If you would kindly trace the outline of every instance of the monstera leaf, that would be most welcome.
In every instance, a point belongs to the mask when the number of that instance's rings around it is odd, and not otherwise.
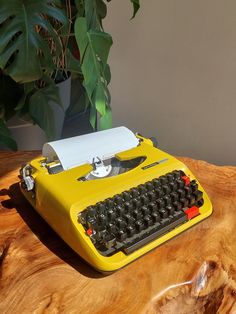
[[[59,94],[58,88],[54,83],[43,88],[39,89],[30,97],[29,102],[29,112],[31,117],[45,132],[47,136],[48,140],[55,140],[56,133],[55,124],[55,119],[52,108],[50,104],[51,102],[59,106],[61,102]]]
[[[112,43],[112,39],[110,35],[98,29],[88,29],[88,20],[84,17],[78,17],[75,24],[75,35],[80,50],[81,60],[81,69],[83,74],[84,80],[83,84],[93,108],[91,111],[91,117],[90,122],[94,128],[96,120],[95,117],[96,112],[94,109],[98,111],[101,117],[103,117],[109,114],[103,121],[102,125],[99,127],[106,128],[111,127],[110,100],[110,94],[107,86],[110,79],[110,73],[107,61],[108,56]]]
[[[81,60],[81,68],[84,79],[83,84],[91,105],[90,110],[90,121],[94,129],[97,125],[97,111],[99,114],[99,129],[105,129],[112,126],[112,115],[110,105],[110,94],[108,89],[108,85],[110,81],[110,70],[107,61],[111,45],[112,45],[112,37],[103,31],[102,21],[105,17],[107,13],[107,6],[106,2],[110,2],[112,0],[75,0],[78,13],[75,25],[75,35],[80,52]],[[130,0],[133,6],[133,14],[132,18],[134,18],[140,7],[140,3],[139,0]]]
[[[56,48],[55,50],[60,54],[62,48],[58,36],[57,32],[54,26],[56,22],[62,25],[68,24],[66,16],[60,7],[59,9],[60,1],[56,0],[7,0],[0,0],[0,67],[4,72],[12,77],[16,82],[28,82],[41,78],[43,69],[53,69],[53,63],[52,56],[49,45],[48,39],[53,40]]]

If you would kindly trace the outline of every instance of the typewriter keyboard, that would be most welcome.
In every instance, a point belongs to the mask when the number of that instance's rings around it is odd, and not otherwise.
[[[102,255],[109,256],[118,251],[122,250],[125,254],[129,254],[173,229],[178,226],[199,215],[199,209],[204,203],[203,196],[203,192],[199,190],[196,180],[190,180],[183,171],[177,170],[132,188],[87,208],[79,214],[79,221],[83,226],[87,235],[91,240],[97,249]]]

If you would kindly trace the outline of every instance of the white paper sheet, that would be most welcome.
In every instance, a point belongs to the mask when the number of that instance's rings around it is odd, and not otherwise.
[[[139,142],[138,140],[132,131],[125,127],[119,127],[115,128],[79,136],[73,137],[66,139],[51,142],[44,144],[42,152],[43,156],[52,161],[55,157],[59,159],[64,170],[68,169],[87,163],[92,163],[94,158],[98,157],[103,160],[113,156],[117,153],[130,149],[137,146]]]

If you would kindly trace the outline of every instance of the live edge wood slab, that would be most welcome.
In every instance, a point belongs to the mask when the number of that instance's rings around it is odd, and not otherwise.
[[[186,158],[181,158],[197,176],[209,195],[213,203],[214,213],[208,219],[156,249],[124,268],[108,276],[101,275],[92,269],[63,242],[28,204],[19,191],[18,183],[18,168],[24,163],[37,156],[37,152],[21,152],[15,153],[1,152],[0,157],[0,313],[110,313],[149,313],[168,313],[172,314],[185,313],[236,313],[236,167],[219,167],[207,163]]]

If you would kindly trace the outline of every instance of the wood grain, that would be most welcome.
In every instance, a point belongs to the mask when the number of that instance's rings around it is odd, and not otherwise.
[[[208,193],[213,202],[214,212],[212,216],[203,222],[142,257],[128,266],[108,276],[104,276],[96,272],[76,255],[50,228],[30,206],[24,199],[18,188],[18,167],[36,156],[38,152],[26,152],[10,153],[6,152],[0,154],[0,313],[133,313],[232,313],[236,313],[236,167],[218,167],[202,161],[196,161],[186,158],[182,158],[198,178]]]

